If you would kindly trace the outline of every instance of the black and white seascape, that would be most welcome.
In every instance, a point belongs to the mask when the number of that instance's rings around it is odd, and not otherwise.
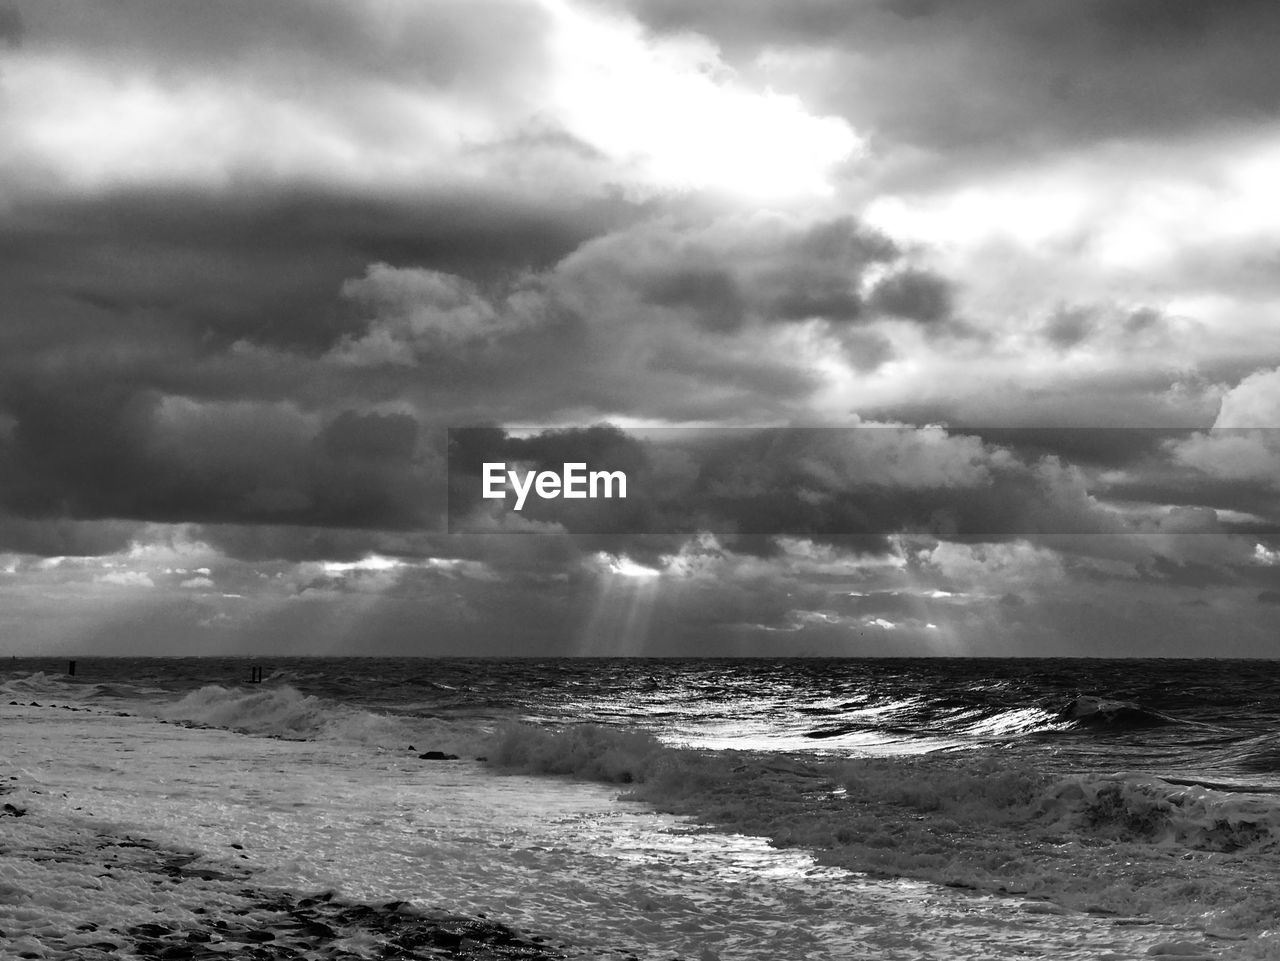
[[[496,958],[667,961],[1280,958],[1280,374],[1279,5],[1258,0],[365,0],[327,4],[286,0],[0,0],[0,958]]]

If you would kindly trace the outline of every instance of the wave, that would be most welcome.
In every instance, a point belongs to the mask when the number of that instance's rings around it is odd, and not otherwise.
[[[1235,747],[1233,760],[1235,765],[1248,772],[1267,773],[1280,771],[1280,738],[1270,734],[1248,740]]]
[[[295,740],[318,740],[390,750],[434,750],[461,755],[481,753],[491,734],[491,727],[432,717],[383,714],[301,693],[289,685],[267,686],[252,690],[207,685],[175,701],[156,706],[153,713],[162,720],[230,730],[238,733]]]
[[[41,672],[10,676],[0,681],[0,696],[19,697],[39,696],[83,703],[106,699],[118,701],[136,699],[164,693],[162,689],[146,687],[129,681],[117,680],[105,682],[94,682],[83,676],[79,678],[59,673]]]
[[[1133,701],[1081,695],[1056,708],[1022,705],[987,705],[959,696],[932,703],[900,702],[869,709],[865,705],[829,718],[826,724],[808,726],[802,733],[803,738],[815,741],[836,741],[850,735],[874,732],[922,738],[947,738],[981,742],[1034,735],[1091,731],[1104,733],[1187,724],[1178,718],[1153,710]]]
[[[1224,790],[1226,783],[1211,787],[1198,783],[1175,783],[1154,777],[1124,774],[1070,777],[1056,782],[1038,801],[1038,812],[1043,821],[1065,820],[1067,826],[1083,829],[1094,835],[1128,841],[1141,841],[1175,846],[1192,851],[1230,852],[1277,847],[1280,840],[1280,804],[1274,796]]]
[[[835,741],[848,736],[876,733],[902,737],[958,739],[961,745],[967,740],[981,742],[1063,730],[1063,724],[1058,715],[1040,707],[982,708],[952,706],[941,716],[929,713],[913,723],[876,718],[869,720],[844,720],[823,726],[808,728],[802,732],[802,737],[816,741]]]
[[[1075,728],[1104,728],[1115,730],[1172,725],[1184,723],[1175,717],[1145,708],[1135,701],[1115,700],[1092,696],[1078,696],[1067,703],[1057,713],[1055,720]]]
[[[1280,798],[1177,784],[1138,774],[1062,775],[1040,771],[989,755],[959,754],[843,759],[728,751],[708,752],[665,745],[647,734],[587,725],[559,730],[512,725],[499,733],[488,763],[512,773],[569,775],[628,786],[628,796],[729,831],[765,837],[775,845],[807,847],[823,863],[884,876],[906,877],[997,893],[1045,898],[1075,909],[1114,914],[1139,914],[1182,924],[1193,918],[1217,930],[1248,930],[1280,924],[1280,910],[1266,891],[1240,895],[1256,872],[1280,873]]]
[[[993,714],[985,714],[981,712],[972,712],[960,729],[964,735],[987,738],[1007,738],[1038,733],[1058,728],[1057,717],[1042,708],[1034,707],[1017,707],[999,711]]]
[[[36,672],[31,674],[11,677],[0,683],[0,694],[14,696],[65,694],[75,689],[67,682],[63,676],[41,672]]]
[[[994,758],[930,757],[796,760],[787,756],[752,755],[746,752],[701,752],[666,745],[648,733],[585,724],[559,730],[512,724],[497,733],[490,749],[489,764],[521,773],[570,775],[585,779],[636,785],[638,795],[662,803],[716,781],[721,796],[737,789],[746,801],[760,784],[738,776],[753,767],[831,781],[831,789],[857,801],[983,821],[1032,821],[1113,839],[1161,843],[1174,842],[1193,850],[1228,851],[1280,843],[1280,800],[1258,794],[1218,790],[1197,783],[1181,784],[1138,774],[1055,775],[1003,763]]]

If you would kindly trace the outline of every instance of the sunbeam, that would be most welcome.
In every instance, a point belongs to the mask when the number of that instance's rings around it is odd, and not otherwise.
[[[593,558],[598,566],[599,591],[576,642],[576,654],[588,656],[633,656],[643,654],[647,650],[653,611],[661,580],[661,572],[638,564],[625,555],[615,556],[601,553]]]

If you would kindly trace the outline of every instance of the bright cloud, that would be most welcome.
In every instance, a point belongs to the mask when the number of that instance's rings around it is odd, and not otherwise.
[[[142,184],[227,188],[246,178],[272,183],[301,182],[415,191],[426,185],[485,185],[500,190],[555,181],[564,189],[596,191],[614,183],[640,195],[676,190],[719,190],[759,199],[829,194],[829,172],[856,152],[861,141],[844,118],[814,115],[796,96],[751,85],[723,61],[712,43],[698,37],[655,38],[630,16],[566,0],[526,0],[501,10],[377,1],[360,6],[346,29],[361,31],[388,68],[381,76],[363,64],[328,64],[313,51],[283,46],[274,60],[247,46],[207,73],[179,65],[131,64],[120,58],[29,47],[6,60],[6,143],[0,161],[25,182],[53,181],[79,192]],[[472,59],[489,67],[437,78],[405,61],[414,43],[456,46],[448,59]],[[507,21],[486,37],[483,25],[489,15]]]
[[[694,33],[658,38],[646,34],[638,21],[595,12],[564,0],[548,0],[557,22],[552,48],[561,67],[551,86],[559,113],[569,130],[636,175],[641,189],[720,189],[745,198],[779,198],[830,193],[830,170],[855,154],[862,142],[848,123],[839,117],[813,115],[797,97],[752,87],[722,60],[715,45]]]
[[[132,587],[155,588],[155,584],[147,574],[137,571],[111,571],[104,574],[95,576],[94,580],[100,583],[115,585],[125,587]]]

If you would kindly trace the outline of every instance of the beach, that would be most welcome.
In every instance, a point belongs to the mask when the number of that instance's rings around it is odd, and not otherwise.
[[[1039,835],[1002,824],[992,798],[1023,790],[988,773],[967,790],[981,823],[944,797],[962,778],[954,760],[869,758],[861,799],[836,780],[830,759],[738,752],[671,752],[632,732],[569,731],[512,729],[489,742],[493,757],[426,760],[430,748],[465,749],[460,739],[395,747],[334,738],[265,736],[143,714],[158,703],[102,698],[99,688],[42,675],[7,687],[42,688],[44,693],[0,705],[8,814],[0,819],[0,926],[13,957],[467,957],[695,959],[1022,958],[1273,957],[1274,945],[1256,913],[1276,884],[1270,845],[1246,855],[1165,840],[1066,831],[1067,807],[1038,821]],[[297,696],[266,687],[225,689],[229,699]],[[917,798],[904,796],[903,773],[915,770]]]

